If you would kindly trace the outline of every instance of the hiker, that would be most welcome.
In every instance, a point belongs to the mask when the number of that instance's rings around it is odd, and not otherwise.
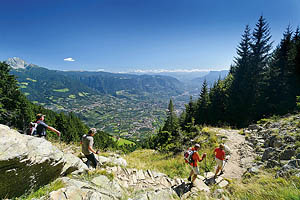
[[[218,149],[217,147],[214,151],[215,155],[215,160],[217,164],[217,168],[215,173],[214,178],[216,178],[220,170],[222,170],[225,158],[225,152],[224,150],[225,148],[223,144],[220,144]]]
[[[36,124],[37,122],[36,131],[36,136],[42,138],[46,139],[47,138],[46,129],[50,130],[51,131],[56,133],[59,138],[61,134],[60,131],[59,131],[52,127],[47,125],[44,121],[45,117],[45,115],[41,114],[37,114],[36,117]]]
[[[191,181],[192,185],[193,185],[194,182],[197,177],[197,175],[201,175],[200,174],[197,162],[201,162],[206,156],[206,153],[203,154],[201,159],[197,151],[199,150],[200,146],[199,144],[194,144],[196,145],[192,148],[191,149],[193,152],[192,157],[192,161],[193,162],[189,163],[192,169],[191,170],[190,174],[188,178],[188,181]]]
[[[94,141],[93,136],[97,133],[96,128],[91,128],[88,133],[88,134],[83,135],[81,142],[82,146],[82,152],[88,160],[87,161],[87,166],[90,167],[90,162],[91,162],[93,167],[96,168],[98,163],[97,159],[96,159],[94,154],[98,154],[98,151],[95,151],[93,148]]]

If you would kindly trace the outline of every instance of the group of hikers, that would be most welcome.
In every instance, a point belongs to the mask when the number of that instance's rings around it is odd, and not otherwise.
[[[200,174],[198,166],[198,162],[200,162],[204,160],[206,158],[207,154],[205,153],[204,152],[201,158],[198,152],[199,148],[200,150],[200,146],[199,144],[195,144],[194,147],[189,148],[189,150],[191,158],[188,159],[187,160],[185,155],[185,162],[189,164],[191,168],[190,174],[188,178],[188,181],[191,181],[191,184],[194,185],[194,181],[196,180],[198,174],[199,176]],[[214,153],[215,159],[217,166],[215,174],[213,178],[216,179],[220,171],[223,173],[223,169],[225,165],[225,162],[228,160],[229,156],[225,157],[225,146],[224,144],[220,144],[219,147],[215,148]],[[229,148],[227,146],[227,152],[229,152]]]
[[[100,152],[94,150],[93,147],[94,142],[93,137],[96,133],[97,132],[96,128],[91,128],[88,132],[88,133],[82,136],[81,142],[82,148],[82,152],[85,156],[87,158],[87,162],[86,163],[89,168],[91,163],[92,167],[96,168],[98,162],[94,154],[98,154]],[[46,129],[56,133],[59,138],[61,136],[61,132],[52,127],[48,125],[44,122],[45,118],[46,115],[41,114],[37,114],[36,117],[36,121],[30,123],[30,129],[28,134],[34,136],[42,138],[47,139]]]
[[[96,128],[91,128],[88,133],[82,136],[81,142],[82,148],[82,152],[87,159],[86,163],[89,168],[92,163],[92,168],[97,168],[98,162],[94,154],[98,154],[100,152],[94,150],[93,147],[94,141],[93,137],[97,132]],[[191,158],[187,159],[185,154],[185,162],[189,164],[191,168],[190,174],[187,181],[191,181],[192,186],[198,175],[200,175],[198,166],[198,162],[203,161],[206,157],[206,152],[200,158],[198,151],[200,148],[200,144],[195,144],[194,147],[189,148],[190,155],[187,155]],[[46,115],[40,114],[36,114],[36,122],[32,126],[35,128],[32,128],[30,135],[32,135],[46,139],[46,129],[56,133],[60,138],[61,132],[52,127],[47,125],[44,121]],[[217,166],[214,178],[216,178],[220,171],[222,172],[225,162],[228,158],[225,157],[225,148],[224,144],[220,144],[219,147],[214,150],[215,159]],[[227,151],[229,152],[229,148]]]

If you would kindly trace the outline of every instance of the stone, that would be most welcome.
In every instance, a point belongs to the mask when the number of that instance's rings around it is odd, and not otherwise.
[[[280,163],[278,161],[274,160],[268,160],[266,166],[266,168],[274,168],[276,166],[280,166]]]
[[[300,159],[300,154],[299,152],[296,156],[296,159]]]
[[[261,130],[262,128],[262,127],[256,124],[251,124],[253,125],[250,125],[249,124],[248,129],[253,131],[254,130]]]
[[[281,152],[279,156],[280,160],[289,160],[295,155],[296,151],[293,149],[286,149],[282,152]]]
[[[267,160],[271,158],[275,152],[275,149],[271,147],[268,147],[264,152],[262,158],[263,161]]]
[[[87,165],[83,163],[81,159],[77,157],[72,154],[68,153],[69,154],[64,154],[64,158],[65,164],[62,170],[61,175],[65,175],[64,176],[71,173],[74,174],[80,174],[84,172],[88,171],[88,169]]]
[[[91,182],[98,186],[100,188],[106,191],[108,191],[108,193],[113,195],[114,196],[118,198],[121,198],[123,196],[124,192],[120,185],[115,181],[114,180],[110,181],[106,176],[102,175],[99,176],[94,178],[93,178]]]
[[[142,193],[140,193],[131,198],[133,200],[173,200],[178,199],[173,197],[176,197],[176,193],[173,190],[169,189],[158,189],[156,190],[149,191]]]
[[[230,183],[228,181],[224,180],[222,181],[218,184],[221,188],[225,187]]]
[[[293,137],[289,135],[288,135],[284,137],[285,142],[290,143],[292,143],[296,141],[297,140]]]
[[[197,178],[194,182],[195,187],[200,191],[209,192],[210,190],[210,188],[201,180]]]
[[[252,168],[248,168],[247,171],[252,174],[258,174],[259,172],[259,168],[257,167],[250,167]]]
[[[114,165],[126,167],[127,165],[127,163],[125,159],[117,157],[108,157],[100,156],[96,156],[96,157],[101,164],[101,165],[109,163]]]
[[[48,141],[44,139],[21,134],[14,130],[4,125],[0,125],[0,178],[1,182],[0,193],[0,199],[5,197],[8,198],[20,196],[29,190],[34,189],[47,184],[57,178],[61,173],[65,162],[63,153]]]

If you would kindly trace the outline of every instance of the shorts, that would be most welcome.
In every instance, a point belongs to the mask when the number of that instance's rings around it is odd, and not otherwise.
[[[199,169],[196,165],[196,167],[190,165],[190,166],[192,169],[194,173],[194,174],[199,175],[200,175]]]
[[[223,164],[224,160],[221,160],[217,158],[215,158],[215,162],[216,161],[218,167],[221,168],[223,167]]]

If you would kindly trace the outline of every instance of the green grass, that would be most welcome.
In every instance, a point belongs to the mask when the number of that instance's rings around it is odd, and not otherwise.
[[[274,178],[274,174],[263,173],[259,175],[244,179],[243,182],[235,182],[229,186],[228,191],[229,191],[228,196],[229,194],[230,199],[243,200],[300,200],[300,178],[294,177],[289,179],[279,178]]]
[[[94,178],[98,176],[102,175],[106,176],[111,182],[114,178],[114,175],[111,173],[109,173],[105,170],[101,169],[101,170],[88,171],[88,173],[85,173],[80,176],[80,178],[86,181],[90,181]]]
[[[138,150],[128,154],[125,157],[126,160],[129,168],[134,168],[146,170],[148,169],[153,170],[159,171],[167,175],[172,178],[175,177],[180,177],[184,178],[188,177],[189,174],[191,169],[190,169],[189,165],[184,162],[183,155],[179,154],[174,156],[169,154],[158,153],[157,151],[143,149],[145,150]],[[205,169],[205,163],[204,161],[200,163],[198,163],[198,164],[200,171],[203,173]],[[214,165],[212,159],[212,157],[208,156],[207,159],[207,166],[212,166]],[[199,152],[203,152],[201,149]]]
[[[62,93],[67,92],[70,90],[68,88],[64,88],[62,89],[53,89],[54,92],[64,92]]]
[[[86,96],[82,93],[80,92],[77,94],[81,97]]]
[[[76,96],[72,94],[68,96],[69,98],[74,99],[76,98]]]
[[[20,197],[15,199],[18,200],[29,200],[44,197],[42,196],[47,196],[53,191],[59,190],[60,189],[66,186],[65,185],[61,180],[57,180],[53,182],[40,188],[36,191],[32,192],[28,194],[23,195]]]
[[[120,138],[117,143],[119,147],[120,146],[126,144],[131,145],[129,144],[135,145],[135,143],[131,141],[121,138]],[[115,141],[118,140],[114,137],[111,138]]]
[[[27,78],[25,79],[33,82],[37,82],[38,81],[30,78]]]

